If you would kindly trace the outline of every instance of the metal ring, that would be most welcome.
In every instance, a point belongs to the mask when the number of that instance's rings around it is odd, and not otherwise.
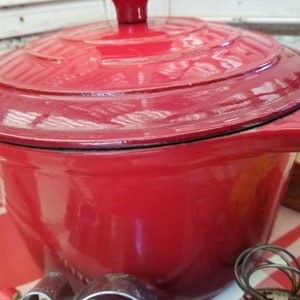
[[[117,296],[120,298],[128,299],[133,300],[140,300],[139,298],[133,297],[132,296],[127,294],[127,293],[118,292],[114,291],[103,291],[101,292],[97,292],[93,294],[89,295],[88,296],[84,298],[80,298],[80,300],[98,300],[102,299],[109,300],[110,296]]]
[[[36,300],[40,299],[47,300],[85,300],[116,299],[116,297],[129,300],[157,300],[156,296],[139,281],[134,277],[127,274],[117,273],[108,274],[96,279],[88,284],[75,296],[74,293],[67,279],[60,273],[50,273],[42,279],[23,297],[18,300]]]
[[[108,300],[110,299],[115,299],[115,297],[132,300],[157,300],[157,297],[139,281],[134,277],[130,275],[122,273],[114,273],[110,274],[107,274],[89,283],[75,298],[75,300],[97,300],[104,299]]]
[[[24,296],[19,300],[36,300],[40,299],[51,300],[68,300],[73,298],[74,293],[69,283],[65,277],[60,273],[50,273],[43,278]]]

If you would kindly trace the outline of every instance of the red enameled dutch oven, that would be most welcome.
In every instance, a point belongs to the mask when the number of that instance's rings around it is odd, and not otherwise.
[[[6,198],[8,210],[17,224],[34,256],[39,260],[45,244],[58,263],[84,281],[105,273],[123,272],[135,275],[158,293],[161,299],[177,299],[212,293],[221,288],[233,278],[233,262],[243,249],[267,241],[292,167],[296,151],[300,151],[300,52],[282,46],[269,35],[230,27],[224,24],[203,21],[193,18],[169,17],[146,18],[146,0],[115,0],[119,22],[105,21],[74,27],[36,39],[23,48],[9,52],[0,58],[0,144],[2,196]]]

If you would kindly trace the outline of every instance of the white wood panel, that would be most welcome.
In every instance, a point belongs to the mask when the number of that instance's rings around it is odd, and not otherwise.
[[[10,8],[0,9],[0,39],[29,35],[43,32],[55,30],[72,25],[86,22],[90,22],[106,18],[106,11],[104,7],[104,1],[100,0],[75,0],[71,1],[52,1],[48,3],[12,7]]]
[[[205,19],[211,19],[232,22],[248,22],[271,23],[300,23],[300,0],[216,0],[149,0],[148,5],[149,11],[149,15],[168,15],[193,16]],[[108,13],[110,17],[114,16],[114,10],[111,0],[105,0],[108,8]]]
[[[0,54],[17,46],[22,45],[34,36],[45,32],[59,29],[73,25],[83,23],[90,22],[107,18],[113,19],[115,16],[113,5],[111,0],[0,0]],[[284,1],[276,0],[195,0],[149,0],[148,8],[149,16],[166,15],[170,15],[193,16],[202,18],[232,22],[267,23],[288,24],[292,23],[299,27],[299,35],[300,35],[300,0],[286,0]],[[284,43],[300,49],[300,37],[298,36],[276,36]]]
[[[7,7],[19,5],[26,5],[36,3],[51,2],[58,1],[56,0],[0,0],[0,7]]]
[[[170,0],[170,13],[173,15],[198,16],[207,19],[214,19],[226,21],[251,22],[286,23],[300,23],[300,0],[218,0]]]

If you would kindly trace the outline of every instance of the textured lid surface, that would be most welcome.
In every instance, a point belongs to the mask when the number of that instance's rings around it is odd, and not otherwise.
[[[23,145],[53,148],[122,148],[172,143],[211,137],[251,127],[284,115],[298,106],[300,78],[299,54],[283,47],[270,36],[260,33],[238,29],[221,23],[207,22],[192,18],[169,17],[165,18],[152,18],[145,22],[134,24],[119,24],[113,21],[106,21],[74,27],[33,40],[23,48],[12,51],[0,57],[0,140]]]

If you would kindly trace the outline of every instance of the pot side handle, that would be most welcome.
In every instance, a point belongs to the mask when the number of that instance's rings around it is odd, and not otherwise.
[[[244,140],[252,143],[254,149],[260,150],[264,150],[274,152],[300,152],[300,108],[298,110],[276,120],[257,127],[247,131],[242,132],[240,135],[240,141]]]

